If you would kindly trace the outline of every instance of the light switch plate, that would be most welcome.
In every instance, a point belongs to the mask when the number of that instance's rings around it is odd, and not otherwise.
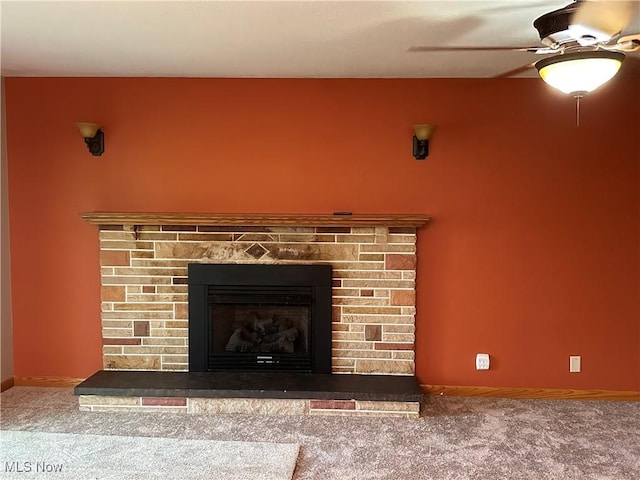
[[[569,371],[573,373],[581,372],[581,356],[570,356],[570,369]]]

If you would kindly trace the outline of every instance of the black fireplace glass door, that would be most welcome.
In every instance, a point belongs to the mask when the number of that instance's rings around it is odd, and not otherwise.
[[[272,365],[281,364],[295,370],[309,370],[311,365],[310,352],[310,333],[312,293],[310,288],[245,289],[237,290],[218,287],[209,287],[208,303],[209,307],[209,344],[210,369],[224,369],[245,368],[252,363],[257,369],[262,365]]]
[[[204,264],[192,263],[188,265],[189,317],[189,372],[224,371],[291,371],[315,373],[331,373],[332,266],[326,265]]]

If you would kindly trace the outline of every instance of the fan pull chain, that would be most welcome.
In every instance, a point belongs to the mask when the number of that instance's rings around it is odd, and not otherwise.
[[[578,127],[579,129],[580,123],[580,100],[582,97],[581,95],[577,95],[575,96],[576,102],[576,127]]]

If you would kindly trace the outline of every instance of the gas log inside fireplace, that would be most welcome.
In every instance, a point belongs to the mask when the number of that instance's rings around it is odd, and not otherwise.
[[[188,264],[189,300],[189,371],[292,371],[316,373],[331,373],[331,292],[332,270],[330,265],[267,265],[245,264]]]

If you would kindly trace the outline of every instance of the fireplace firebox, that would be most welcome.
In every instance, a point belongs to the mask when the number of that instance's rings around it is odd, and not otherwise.
[[[331,373],[331,301],[332,267],[328,265],[201,264],[188,264],[189,336],[189,372],[214,371],[292,371],[318,373]]]

